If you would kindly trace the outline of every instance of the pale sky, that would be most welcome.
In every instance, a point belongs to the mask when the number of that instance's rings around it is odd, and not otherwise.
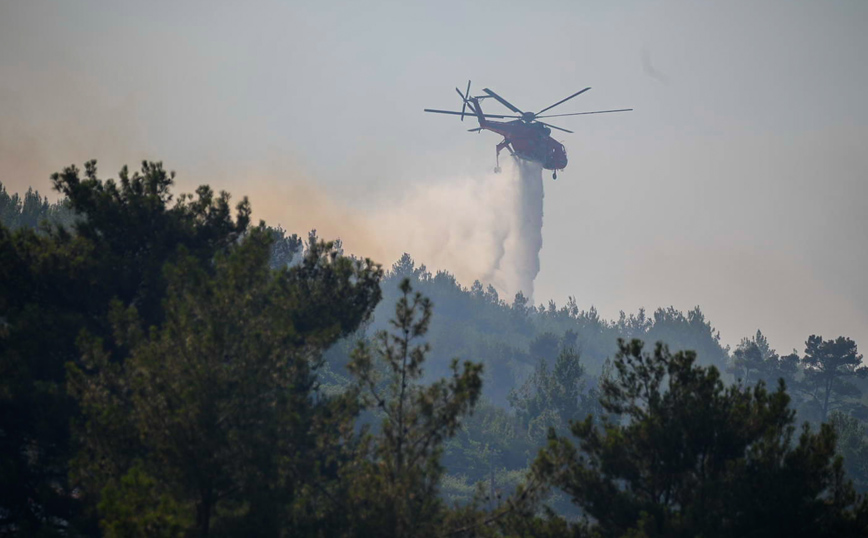
[[[421,113],[423,109],[461,106],[453,88],[473,79],[475,91],[490,87],[523,109],[540,109],[584,87],[594,89],[557,109],[558,113],[633,106],[635,112],[561,119],[555,124],[576,132],[557,137],[566,145],[571,162],[556,182],[547,178],[541,271],[536,281],[536,302],[563,301],[571,294],[584,309],[594,305],[606,316],[669,305],[686,310],[698,304],[730,345],[761,328],[778,351],[802,350],[807,335],[848,336],[868,347],[868,97],[868,1],[817,1],[471,2],[268,2],[141,2],[0,0],[0,180],[12,191],[32,186],[48,192],[48,175],[68,164],[98,158],[103,176],[114,176],[121,163],[157,158],[178,172],[182,188],[208,183],[269,206],[257,185],[303,179],[340,207],[375,208],[398,200],[407,189],[451,177],[488,173],[493,166],[496,135],[465,133],[474,123]]]

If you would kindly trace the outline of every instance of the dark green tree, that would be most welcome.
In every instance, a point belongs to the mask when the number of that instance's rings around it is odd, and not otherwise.
[[[795,436],[794,415],[782,383],[776,392],[768,392],[762,382],[753,387],[724,385],[716,368],[697,366],[694,352],[671,353],[659,343],[653,354],[644,353],[641,341],[635,340],[628,344],[621,342],[611,379],[603,379],[601,404],[607,412],[620,416],[622,420],[596,425],[590,418],[572,425],[578,448],[569,439],[552,434],[549,444],[534,463],[535,471],[569,494],[587,516],[596,535],[607,537],[643,537],[846,536],[864,536],[868,530],[868,502],[855,494],[852,484],[845,477],[841,458],[835,455],[835,430],[825,423],[814,433],[807,425]]]
[[[418,293],[414,293],[409,280],[404,278],[400,286],[401,295],[395,307],[395,317],[390,322],[393,331],[379,331],[371,343],[361,341],[349,366],[367,403],[380,413],[382,420],[379,431],[367,438],[368,450],[358,466],[346,475],[351,487],[352,535],[361,536],[407,537],[414,536],[433,536],[441,533],[445,514],[444,506],[438,495],[438,484],[443,471],[440,462],[444,441],[455,434],[463,416],[471,412],[481,392],[481,365],[453,359],[450,377],[422,386],[419,382],[429,345],[421,342],[428,330],[432,313],[430,301]]]
[[[550,368],[543,359],[539,362],[535,370],[522,386],[512,392],[509,399],[519,419],[524,426],[527,436],[539,446],[544,444],[549,429],[553,428],[562,434],[567,432],[571,421],[584,419],[590,414],[600,415],[602,410],[597,404],[599,396],[594,389],[588,387],[588,380],[578,354],[571,348],[563,348]]]
[[[834,428],[838,436],[837,448],[844,460],[844,467],[848,476],[852,479],[857,490],[863,493],[868,492],[868,429],[863,422],[855,417],[837,411],[830,413],[829,422]]]
[[[210,260],[213,256],[235,242],[247,229],[250,222],[250,205],[245,197],[236,207],[236,218],[232,218],[230,195],[224,192],[217,194],[208,186],[198,187],[195,196],[183,194],[176,199],[171,191],[175,174],[164,169],[161,163],[144,162],[140,172],[131,174],[125,166],[120,172],[118,181],[97,179],[96,160],[85,164],[84,175],[74,166],[51,176],[55,189],[65,195],[74,210],[85,217],[73,225],[76,236],[92,243],[95,266],[100,272],[96,276],[108,289],[100,291],[100,299],[116,297],[126,304],[134,304],[145,322],[151,324],[161,321],[162,305],[166,284],[163,266],[174,258],[180,245],[190,254],[200,260]]]
[[[268,227],[267,230],[272,241],[270,265],[273,269],[277,269],[284,268],[300,261],[303,251],[303,242],[299,236],[295,234],[288,235],[284,229],[278,226],[277,228]]]
[[[484,400],[476,406],[473,415],[465,418],[455,436],[446,442],[442,461],[450,476],[447,482],[449,486],[442,489],[448,500],[466,503],[474,500],[475,484],[484,484],[484,501],[489,508],[494,508],[511,493],[524,477],[522,470],[526,467],[528,459],[539,448],[526,437],[524,425],[513,414]]]
[[[416,266],[412,258],[408,253],[404,253],[399,260],[392,265],[389,276],[394,279],[402,280],[405,278],[409,278],[415,281],[431,279],[431,275],[427,270],[425,265]]]
[[[227,193],[216,195],[207,187],[199,187],[196,196],[172,197],[173,176],[158,163],[144,163],[140,172],[131,174],[124,167],[118,181],[97,179],[96,162],[90,161],[83,172],[72,165],[51,178],[56,189],[67,198],[64,206],[79,217],[66,228],[55,225],[37,231],[27,225],[12,232],[0,226],[0,425],[0,484],[0,529],[14,529],[24,535],[67,533],[74,527],[94,532],[82,519],[82,499],[68,479],[71,451],[68,422],[77,415],[77,407],[64,390],[67,362],[77,360],[80,351],[75,342],[83,330],[102,339],[118,361],[124,355],[112,345],[112,328],[108,316],[112,299],[136,307],[143,327],[161,323],[166,286],[163,265],[176,259],[179,249],[204,262],[210,262],[216,253],[235,243],[248,228],[250,209],[246,199],[237,205],[234,218]]]
[[[865,406],[859,402],[863,391],[852,381],[868,376],[868,367],[862,366],[863,355],[858,354],[856,342],[843,336],[833,340],[823,340],[822,336],[811,335],[806,342],[805,354],[801,361],[804,377],[798,387],[807,400],[806,404],[817,412],[821,421],[825,421],[830,412],[837,409],[865,414]]]
[[[103,516],[101,523],[103,534],[108,538],[183,538],[193,522],[191,512],[165,492],[165,488],[152,477],[147,474],[140,461],[118,481],[114,481],[103,490],[99,511]]]
[[[340,257],[326,244],[311,244],[302,264],[292,269],[272,270],[269,265],[272,243],[265,229],[254,229],[239,243],[207,264],[188,254],[166,268],[168,288],[163,323],[144,332],[137,309],[116,304],[112,317],[115,342],[130,352],[121,362],[114,361],[98,339],[86,339],[82,367],[70,363],[70,388],[84,410],[85,421],[78,432],[82,447],[73,472],[90,494],[99,496],[104,529],[133,528],[142,535],[153,520],[190,521],[193,534],[204,537],[213,533],[252,536],[274,536],[284,532],[306,532],[317,527],[317,514],[310,508],[321,481],[327,481],[329,455],[352,431],[355,405],[351,398],[318,395],[317,372],[325,349],[367,319],[379,298],[380,269],[370,263]],[[129,517],[140,498],[151,499],[156,507],[166,498],[171,513],[133,521]]]
[[[706,318],[698,306],[684,314],[671,306],[667,308],[658,308],[653,314],[653,323],[648,329],[646,334],[637,338],[651,342],[665,342],[673,350],[695,350],[699,361],[706,365],[715,365],[719,368],[725,368],[728,357],[728,348],[723,348],[720,343],[720,334]]]
[[[794,355],[781,357],[770,347],[766,338],[758,329],[756,335],[750,338],[743,338],[733,353],[728,371],[746,385],[753,384],[761,380],[770,386],[776,385],[779,379],[783,379],[789,386],[794,386],[796,376],[798,372],[798,357]]]

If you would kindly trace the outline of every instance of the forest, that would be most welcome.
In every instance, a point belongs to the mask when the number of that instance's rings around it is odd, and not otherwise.
[[[155,161],[101,180],[94,160],[51,176],[60,201],[52,202],[35,191],[12,193],[0,189],[0,536],[213,537],[233,536],[728,537],[868,536],[868,368],[854,341],[844,335],[805,334],[804,349],[779,354],[758,329],[731,350],[699,308],[684,312],[671,307],[623,314],[609,321],[572,298],[565,304],[533,305],[522,295],[501,298],[493,287],[476,281],[466,288],[447,272],[431,272],[409,252],[398,260],[368,260],[345,254],[339,239],[252,222],[250,203],[202,185],[192,195],[175,192],[175,175]]]

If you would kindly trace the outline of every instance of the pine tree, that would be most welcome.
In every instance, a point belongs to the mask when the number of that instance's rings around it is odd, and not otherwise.
[[[335,256],[328,245],[312,245],[302,265],[292,269],[271,270],[269,264],[271,242],[265,230],[255,229],[226,255],[216,256],[213,276],[195,257],[187,256],[167,268],[168,291],[164,323],[145,333],[135,308],[117,304],[112,317],[116,343],[131,351],[122,363],[115,362],[97,339],[87,339],[83,367],[71,366],[71,389],[83,408],[86,420],[79,434],[83,447],[76,461],[75,472],[91,493],[103,496],[104,521],[122,521],[117,512],[127,509],[124,499],[108,504],[106,497],[121,486],[135,499],[130,484],[131,471],[155,479],[156,486],[143,482],[157,499],[168,497],[172,507],[186,507],[197,536],[206,537],[215,529],[224,533],[273,535],[282,529],[316,527],[316,523],[294,521],[293,507],[304,500],[326,469],[330,447],[337,447],[352,430],[355,413],[352,398],[319,396],[317,377],[322,352],[339,338],[348,334],[369,316],[379,295],[379,268],[369,263]]]
[[[807,425],[795,437],[794,414],[782,385],[774,392],[768,392],[762,382],[753,387],[724,385],[716,368],[698,366],[693,352],[671,353],[659,343],[653,354],[643,352],[641,341],[635,340],[628,344],[621,342],[612,377],[601,382],[603,408],[621,419],[597,425],[590,419],[572,424],[578,444],[552,433],[549,444],[534,463],[535,471],[566,492],[588,517],[594,532],[604,537],[641,537],[846,536],[864,536],[868,530],[868,501],[856,495],[835,452],[835,431],[825,423],[815,432]]]
[[[368,404],[377,410],[382,419],[379,431],[368,437],[368,452],[351,476],[353,516],[352,533],[357,536],[418,537],[438,534],[445,515],[443,502],[438,496],[438,484],[443,470],[439,461],[444,441],[455,434],[463,416],[472,411],[481,391],[481,364],[452,360],[451,377],[423,386],[418,383],[429,346],[419,341],[424,338],[430,324],[432,307],[428,299],[413,291],[409,279],[404,279],[400,285],[401,295],[395,307],[395,317],[390,321],[393,331],[380,331],[370,344],[361,341],[349,365]]]
[[[857,411],[864,415],[867,409],[859,401],[862,391],[851,381],[868,376],[868,367],[862,365],[863,356],[858,353],[856,343],[850,339],[842,336],[832,340],[823,340],[822,336],[811,335],[806,342],[805,356],[801,360],[805,377],[799,387],[808,400],[808,404],[818,410],[821,421],[825,421],[829,413],[834,410]]]

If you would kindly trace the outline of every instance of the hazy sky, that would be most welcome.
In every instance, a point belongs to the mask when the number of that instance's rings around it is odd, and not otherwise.
[[[47,192],[49,174],[67,164],[97,157],[104,176],[114,176],[120,164],[158,158],[177,172],[183,188],[206,182],[250,198],[271,221],[294,222],[280,211],[316,198],[336,212],[349,206],[360,212],[398,203],[412,189],[454,177],[487,174],[493,166],[496,134],[466,134],[473,122],[421,113],[424,107],[445,108],[460,105],[453,86],[490,87],[523,109],[540,109],[584,87],[594,88],[557,112],[633,107],[635,112],[563,119],[556,124],[576,132],[562,135],[571,163],[557,181],[546,180],[544,242],[535,298],[538,302],[575,296],[581,307],[596,306],[607,318],[643,306],[701,307],[728,344],[761,328],[779,351],[801,350],[808,334],[847,335],[868,347],[868,96],[868,1],[840,1],[446,2],[266,2],[141,2],[0,0],[0,180],[12,191],[31,185]],[[264,194],[282,184],[281,196]]]

